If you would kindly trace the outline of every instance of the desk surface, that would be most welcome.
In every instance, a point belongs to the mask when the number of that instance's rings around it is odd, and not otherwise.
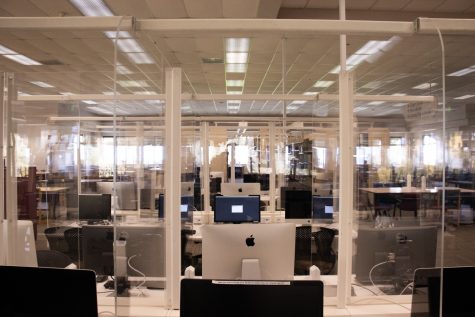
[[[411,193],[418,194],[434,194],[444,189],[443,187],[438,187],[422,189],[417,187],[377,187],[375,188],[360,188],[360,190],[375,194],[402,194],[406,193],[411,194]],[[475,193],[475,190],[471,189],[467,189],[455,187],[445,187],[446,190],[460,190],[461,193]]]

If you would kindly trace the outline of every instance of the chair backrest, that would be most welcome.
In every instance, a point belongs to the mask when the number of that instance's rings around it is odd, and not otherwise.
[[[64,232],[64,237],[67,243],[68,247],[68,255],[73,259],[78,259],[80,250],[81,250],[81,244],[82,228],[71,227],[71,228],[66,229]]]
[[[410,193],[406,193],[402,195],[402,197],[399,206],[400,209],[403,210],[417,211],[419,204],[419,195],[417,194]]]
[[[316,248],[316,264],[319,268],[322,274],[329,274],[333,270],[336,260],[336,255],[332,247],[333,240],[336,234],[335,230],[327,228],[322,227],[321,229],[313,234],[315,240]]]
[[[445,192],[445,207],[448,208],[460,208],[460,189],[446,189]],[[442,199],[442,192],[440,192],[440,199]]]
[[[55,250],[37,250],[38,267],[46,267],[65,268],[74,262],[70,257],[63,253]]]
[[[68,245],[65,239],[64,235],[64,231],[67,230],[67,227],[63,227],[60,226],[56,227],[49,227],[44,230],[45,235],[48,241],[49,247],[52,250],[54,250],[62,252],[67,252],[68,250]]]

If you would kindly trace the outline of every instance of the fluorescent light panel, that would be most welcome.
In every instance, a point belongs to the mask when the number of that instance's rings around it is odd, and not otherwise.
[[[118,39],[116,42],[119,50],[125,53],[129,53],[144,52],[143,48],[140,45],[135,39]]]
[[[371,101],[373,102],[369,102],[368,105],[380,105],[384,103],[384,101]]]
[[[244,84],[244,80],[226,80],[226,86],[235,87],[242,87]]]
[[[139,92],[134,92],[135,95],[155,95],[158,93],[154,91],[137,91]]]
[[[243,73],[245,73],[247,70],[247,64],[226,64],[226,72]]]
[[[242,91],[227,91],[227,94],[230,95],[241,95],[242,93]]]
[[[317,92],[304,92],[303,95],[316,95],[319,93]]]
[[[430,88],[439,85],[436,83],[422,83],[422,84],[412,87],[414,89],[422,89],[420,90],[428,89]]]
[[[468,99],[474,97],[475,97],[475,95],[465,95],[457,97],[453,98],[455,99],[460,100]]]
[[[120,80],[119,79],[118,84],[125,88],[134,87],[149,87],[148,83],[146,81],[142,80],[135,81],[133,80]]]
[[[14,61],[21,64],[29,66],[36,65],[42,65],[41,63],[30,58],[6,47],[2,45],[0,45],[0,55],[3,55],[4,57]]]
[[[18,54],[17,52],[10,49],[2,45],[0,45],[0,55],[13,54]]]
[[[97,104],[97,102],[90,100],[82,100],[82,102],[88,104],[92,105]]]
[[[229,52],[227,53],[226,54],[226,63],[232,63],[243,64],[247,63],[248,55],[248,53],[237,53]]]
[[[226,51],[229,52],[248,52],[249,50],[249,45],[250,41],[249,38],[227,38],[226,41]]]
[[[127,31],[118,31],[120,32],[114,31],[104,31],[104,33],[109,39],[113,39],[117,38],[121,39],[128,38],[132,38],[132,35]]]
[[[378,41],[372,40],[370,41],[369,41],[358,50],[355,54],[358,55],[371,55],[377,53],[385,47],[389,42],[390,41]]]
[[[146,53],[126,53],[127,57],[133,62],[136,64],[153,64],[155,63],[152,57]]]
[[[322,88],[326,88],[332,86],[335,82],[335,81],[319,80],[321,81],[317,81],[313,86],[314,87]]]
[[[90,107],[88,107],[89,110],[93,110],[93,111],[108,115],[112,115],[114,114],[110,111],[104,109],[100,107],[94,106]]]
[[[45,82],[39,81],[32,81],[29,83],[31,83],[43,88],[53,88],[55,87]]]
[[[102,0],[70,0],[73,5],[86,16],[115,16],[112,12]]]
[[[448,76],[454,76],[458,77],[463,76],[470,73],[475,72],[475,65],[472,65],[472,66],[460,70],[447,75]]]

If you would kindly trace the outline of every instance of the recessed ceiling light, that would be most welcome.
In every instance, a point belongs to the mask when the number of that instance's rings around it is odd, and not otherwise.
[[[242,93],[242,91],[227,91],[226,94],[231,95],[241,95]]]
[[[464,96],[460,96],[453,99],[461,100],[468,99],[474,97],[475,97],[475,95],[462,95]]]
[[[303,95],[316,95],[319,93],[317,92],[304,92]]]
[[[67,96],[74,95],[74,93],[68,92],[60,92],[61,95]]]
[[[104,31],[104,33],[109,39],[122,38],[132,38],[132,36],[129,32],[125,31],[118,31],[120,32],[114,31]]]
[[[131,53],[144,52],[143,48],[140,45],[135,39],[118,39],[116,42],[119,50],[125,53]]]
[[[394,107],[401,107],[407,105],[407,103],[396,103],[391,105]]]
[[[232,63],[243,64],[247,63],[248,55],[248,53],[226,53],[226,63]]]
[[[404,93],[395,93],[391,95],[395,96],[405,96],[408,94]]]
[[[369,102],[368,105],[380,105],[384,103],[384,101],[371,101],[373,102]]]
[[[97,104],[97,102],[90,100],[82,100],[83,103],[90,104],[90,105]]]
[[[119,79],[118,84],[125,88],[132,87],[149,87],[149,84],[144,80],[140,80],[136,81],[132,80],[120,80]]]
[[[358,65],[364,61],[368,56],[366,55],[358,55],[354,54],[356,55],[351,55],[347,60],[347,65]]]
[[[18,91],[18,96],[30,96],[32,95],[24,92]]]
[[[373,40],[369,41],[356,52],[355,54],[360,55],[369,55],[377,53],[389,43],[389,41],[378,41]]]
[[[146,53],[126,53],[127,57],[133,62],[136,64],[154,64],[155,62],[151,56]]]
[[[0,55],[11,54],[18,54],[17,52],[10,49],[2,45],[0,45]]]
[[[55,87],[45,82],[39,81],[32,81],[29,83],[31,83],[43,88],[53,88]]]
[[[226,72],[243,73],[245,73],[247,70],[247,64],[226,64]]]
[[[335,81],[321,80],[319,81],[318,81],[312,86],[315,87],[321,88],[325,88],[329,87],[335,83]]]
[[[307,102],[306,100],[295,100],[290,103],[292,104],[303,104]]]
[[[249,38],[227,38],[226,41],[226,51],[229,52],[248,52],[249,48],[249,44],[250,42]]]
[[[231,87],[242,87],[244,84],[244,80],[226,80],[226,86]]]
[[[353,112],[357,112],[362,111],[368,109],[368,107],[364,106],[359,106],[353,109]]]
[[[125,66],[121,65],[119,65],[116,67],[117,73],[125,75],[128,74],[132,74],[133,72]]]
[[[101,107],[93,106],[92,107],[88,107],[89,110],[94,110],[92,111],[98,112],[102,114],[111,115],[113,115],[113,112],[110,111],[102,108]]]
[[[153,91],[137,91],[139,92],[134,92],[135,95],[157,95],[157,92]]]
[[[412,87],[414,89],[419,89],[423,90],[424,89],[428,89],[430,88],[439,85],[436,83],[422,83],[422,84]]]
[[[220,64],[224,63],[224,60],[222,58],[216,57],[204,57],[206,58],[202,58],[202,63],[207,64]]]
[[[106,6],[102,0],[70,0],[72,4],[86,16],[114,16],[114,15],[110,9]]]

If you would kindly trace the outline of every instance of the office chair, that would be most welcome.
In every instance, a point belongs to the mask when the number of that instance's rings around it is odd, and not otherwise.
[[[187,247],[189,242],[188,236],[195,234],[196,231],[191,229],[181,229],[181,254],[182,262],[181,267],[181,274],[184,275],[185,269],[190,265],[194,267],[196,275],[201,275],[201,268],[200,261],[201,255],[193,255],[193,253],[188,251]]]
[[[442,215],[442,208],[444,204],[445,206],[445,216],[447,216],[452,212],[454,213],[455,219],[457,225],[460,225],[461,202],[460,193],[460,189],[456,188],[458,189],[446,189],[445,192],[445,202],[446,203],[442,204],[442,192],[441,190],[438,194],[439,199],[438,200],[438,205]]]
[[[414,212],[414,217],[418,217],[419,198],[418,194],[409,193],[405,193],[398,199],[397,200],[394,210],[393,216],[395,217],[396,215],[396,209],[399,209],[399,215],[401,218],[402,214],[402,211],[410,211]]]
[[[321,227],[319,231],[312,233],[315,242],[316,248],[316,253],[314,257],[314,263],[320,270],[321,274],[329,274],[333,271],[336,261],[336,255],[333,249],[332,250],[332,245],[336,232],[335,230],[323,227]]]
[[[62,226],[58,226],[56,227],[49,227],[44,230],[45,235],[47,239],[49,247],[49,249],[54,250],[65,253],[68,252],[68,245],[65,239],[64,235],[64,231],[68,229],[69,227]]]
[[[295,252],[295,260],[294,271],[295,275],[308,275],[311,264],[311,236],[312,238],[311,226],[306,226],[302,226],[296,227]]]
[[[37,254],[38,267],[48,267],[61,268],[65,268],[70,265],[73,264],[73,260],[67,255],[61,252],[54,250],[37,250],[36,254]]]
[[[71,228],[66,229],[64,232],[64,237],[66,241],[68,246],[68,250],[67,253],[74,261],[78,261],[79,259],[79,254],[82,248],[81,247],[82,228],[71,227]]]

